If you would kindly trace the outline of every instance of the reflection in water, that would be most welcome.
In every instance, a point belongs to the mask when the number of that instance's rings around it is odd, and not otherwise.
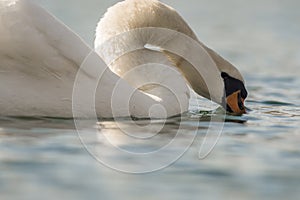
[[[116,121],[100,121],[97,125],[97,129],[88,134],[84,131],[79,130],[79,135],[82,141],[91,155],[100,162],[109,167],[123,172],[136,173],[140,173],[151,172],[168,167],[180,158],[190,147],[193,143],[197,135],[202,135],[203,139],[207,134],[215,142],[221,133],[224,121],[224,115],[218,115],[211,113],[206,115],[200,114],[196,115],[190,113],[164,120],[142,120],[120,119]],[[207,143],[208,149],[203,151],[210,151],[210,148],[213,148],[214,143]],[[119,161],[126,159],[131,160],[131,163],[126,162],[124,163]],[[214,137],[208,132],[215,132]],[[132,163],[142,163],[140,166]],[[115,159],[116,156],[120,159]],[[213,122],[213,128],[211,128]],[[220,126],[215,125],[220,124]]]

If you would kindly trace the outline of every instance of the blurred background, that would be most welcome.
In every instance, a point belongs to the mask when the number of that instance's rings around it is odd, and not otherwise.
[[[244,199],[298,199],[300,195],[299,189],[300,181],[300,68],[300,0],[254,0],[250,1],[232,0],[162,0],[179,12],[197,34],[200,40],[233,63],[244,74],[250,94],[246,105],[253,110],[248,114],[238,119],[238,123],[230,122],[226,123],[220,141],[210,156],[204,160],[198,160],[198,153],[202,139],[209,127],[207,121],[198,123],[197,116],[187,117],[182,121],[187,134],[196,129],[196,140],[187,153],[174,164],[166,169],[153,173],[141,175],[131,175],[118,172],[101,165],[86,152],[77,136],[72,120],[46,119],[0,118],[0,199],[51,199],[55,198],[72,199],[229,199],[237,200]],[[58,18],[78,34],[92,47],[96,25],[107,9],[118,1],[114,0],[34,0]],[[137,163],[129,158],[111,153],[99,138],[100,153],[124,166],[137,165],[143,167],[143,163]],[[167,124],[166,133],[157,135],[157,141],[168,142],[172,138],[178,122],[176,120]],[[137,149],[158,148],[160,143],[146,146],[141,142],[137,144],[130,143],[122,144],[129,149]],[[113,134],[117,134],[116,124],[105,120],[102,124],[102,131]],[[90,133],[95,127],[86,128],[86,133]],[[197,111],[196,105],[192,105],[191,111]],[[183,145],[187,139],[182,137]],[[171,157],[172,152],[168,152]]]

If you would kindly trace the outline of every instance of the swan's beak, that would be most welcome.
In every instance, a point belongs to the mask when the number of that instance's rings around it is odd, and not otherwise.
[[[244,105],[245,98],[244,100],[241,96],[241,92],[240,90],[238,91],[233,93],[226,98],[227,106],[227,111],[232,114],[235,115],[239,115],[246,114],[246,109]]]

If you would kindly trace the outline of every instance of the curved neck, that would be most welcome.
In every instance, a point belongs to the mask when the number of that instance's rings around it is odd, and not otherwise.
[[[110,8],[98,24],[95,45],[96,48],[111,38],[122,41],[114,47],[119,50],[122,45],[126,49],[143,47],[148,44],[158,47],[155,51],[160,51],[164,53],[174,65],[179,69],[190,85],[197,93],[222,105],[224,96],[224,83],[221,77],[221,72],[225,72],[229,74],[233,77],[242,80],[242,76],[231,64],[200,42],[194,32],[179,14],[172,8],[156,0],[125,0]],[[118,37],[123,34],[126,34],[126,37],[120,38]],[[133,47],[129,47],[125,45],[133,45]],[[112,51],[116,56],[116,51]]]

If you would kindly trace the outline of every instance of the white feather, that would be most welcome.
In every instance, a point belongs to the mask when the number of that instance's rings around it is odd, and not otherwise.
[[[75,78],[81,77],[80,82],[77,82],[78,87],[82,87],[83,91],[75,98],[82,98],[75,101],[80,105],[75,105],[77,117],[84,116],[93,116],[93,111],[85,108],[95,106],[98,117],[121,117],[131,115],[138,117],[148,117],[150,108],[156,104],[160,104],[165,107],[168,116],[176,115],[187,110],[188,97],[185,97],[182,108],[177,105],[174,109],[168,101],[164,99],[159,102],[148,96],[136,90],[109,70],[99,57],[75,34],[58,20],[43,9],[28,0],[0,1],[0,93],[0,115],[21,116],[73,117],[72,108],[72,95]],[[87,100],[87,102],[84,97],[94,92],[96,101],[95,105],[85,105],[94,101]],[[151,115],[154,117],[161,117],[161,111],[153,109]],[[97,89],[94,83],[100,78],[95,75],[103,73]],[[88,67],[80,70],[83,64]],[[125,100],[130,98],[130,103]]]

